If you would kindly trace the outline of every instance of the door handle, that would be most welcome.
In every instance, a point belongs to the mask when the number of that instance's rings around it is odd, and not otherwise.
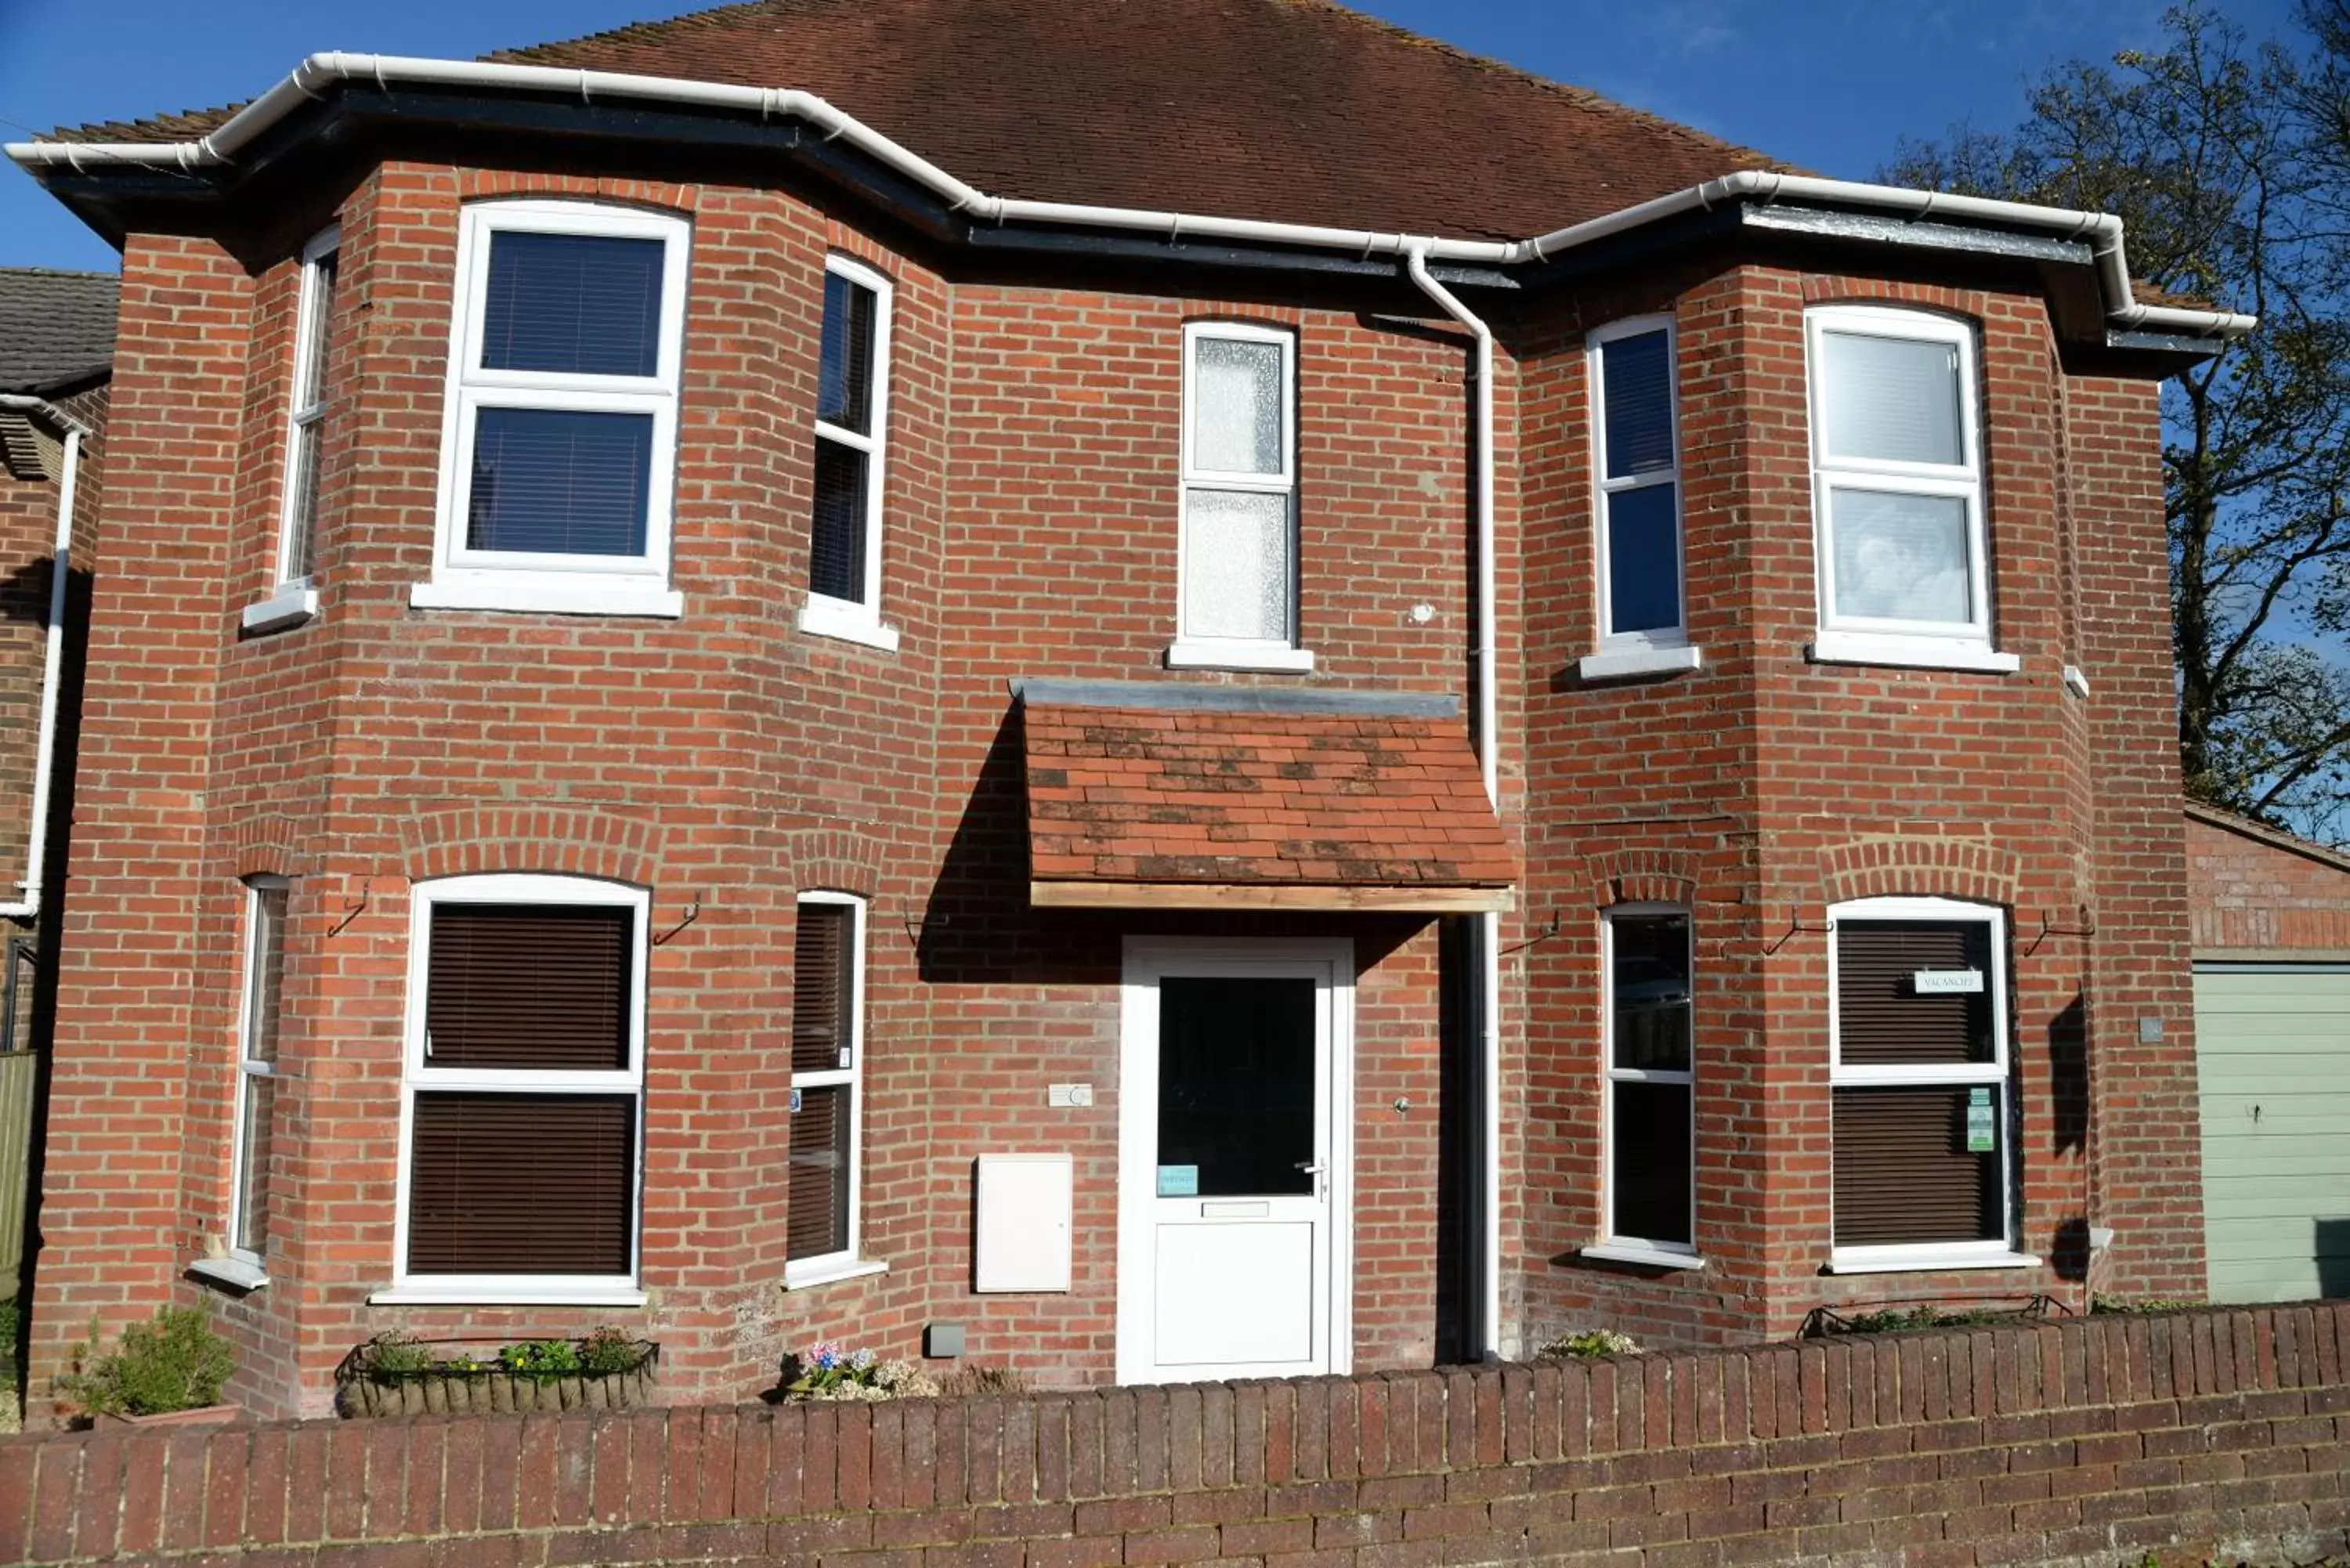
[[[1325,1162],[1317,1160],[1295,1162],[1295,1168],[1304,1173],[1319,1176],[1326,1172],[1326,1167]]]

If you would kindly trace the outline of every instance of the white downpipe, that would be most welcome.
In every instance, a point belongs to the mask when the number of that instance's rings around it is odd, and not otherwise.
[[[1476,344],[1474,396],[1477,577],[1476,708],[1481,771],[1489,804],[1499,813],[1499,738],[1497,731],[1497,596],[1495,566],[1493,335],[1488,325],[1431,275],[1427,265],[1433,241],[1412,241],[1404,249],[1408,272],[1414,285],[1449,317],[1471,333]],[[1502,1354],[1502,1146],[1499,916],[1491,910],[1478,915],[1483,1171],[1482,1351],[1490,1359]]]
[[[41,140],[6,144],[7,156],[27,167],[162,166],[187,170],[221,165],[303,102],[344,81],[543,91],[570,97],[660,101],[801,119],[931,190],[956,210],[995,223],[1050,223],[1397,255],[1417,249],[1439,261],[1502,265],[1546,260],[1565,250],[1681,213],[1745,197],[1806,200],[1874,208],[1919,219],[1942,216],[1997,223],[2090,241],[2109,321],[2121,328],[2240,337],[2257,325],[2248,314],[2142,305],[2136,301],[2123,246],[2123,224],[2111,214],[1765,171],[1742,171],[1534,238],[1505,242],[1410,237],[1402,234],[1144,210],[1006,199],[981,192],[816,96],[806,92],[582,69],[324,52],[306,57],[292,73],[205,137],[188,143],[88,143]]]
[[[50,801],[55,768],[56,732],[60,699],[62,654],[79,454],[85,426],[38,398],[0,395],[0,407],[39,414],[63,427],[64,443],[51,591],[46,633],[36,773],[29,825],[26,873],[21,899],[0,905],[0,918],[36,919],[41,906]]]

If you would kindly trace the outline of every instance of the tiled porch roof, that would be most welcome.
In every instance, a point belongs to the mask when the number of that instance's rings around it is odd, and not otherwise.
[[[1042,906],[1385,909],[1453,912],[1506,907],[1516,867],[1483,786],[1465,726],[1446,699],[1298,693],[1026,682],[1024,735],[1033,903]]]

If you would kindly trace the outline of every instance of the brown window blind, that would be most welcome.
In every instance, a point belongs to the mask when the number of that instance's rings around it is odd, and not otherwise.
[[[845,904],[802,902],[797,907],[791,1065],[795,1073],[826,1072],[849,1067],[853,1061],[853,964],[854,908]]]
[[[411,1273],[619,1275],[629,1272],[633,1224],[635,1096],[628,1095],[549,1095],[419,1091],[414,1100],[407,1271]]]
[[[852,1092],[846,1085],[798,1089],[801,1108],[790,1115],[790,1168],[786,1235],[787,1257],[816,1257],[843,1251],[848,1247]]]
[[[1834,1241],[1840,1247],[1995,1241],[2005,1237],[1996,1153],[1967,1153],[1968,1085],[1915,1087],[1851,1087],[1834,1092]]]
[[[1837,1030],[1839,1060],[1845,1066],[1983,1064],[1993,1060],[1990,928],[1982,922],[1846,921],[1837,925]],[[1973,970],[1983,975],[1983,990],[1975,992],[1918,995],[1914,978],[1918,971]]]
[[[433,908],[431,923],[426,1012],[426,1064],[432,1067],[624,1071],[629,1068],[629,1004],[635,912],[626,908],[443,903]]]

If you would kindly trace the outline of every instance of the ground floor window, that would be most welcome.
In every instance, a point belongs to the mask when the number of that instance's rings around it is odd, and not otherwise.
[[[257,1268],[264,1264],[270,1223],[272,1172],[275,1143],[279,1023],[284,970],[287,884],[279,877],[254,877],[246,885],[246,917],[228,1232],[231,1255]]]
[[[795,935],[786,1242],[786,1282],[796,1285],[854,1265],[859,1244],[859,1173],[865,924],[865,901],[846,893],[810,892],[799,898]]]
[[[1693,955],[1691,919],[1686,910],[1665,906],[1628,905],[1609,910],[1604,921],[1605,1044],[1606,1244],[1616,1247],[1694,1256],[1693,1062]]]
[[[1960,1266],[2012,1253],[2011,1058],[2007,1040],[2005,923],[1998,909],[1937,898],[1885,898],[1839,905],[1831,909],[1831,1054],[1835,1263],[1846,1269]]]
[[[403,1157],[399,1248],[401,1288],[461,1300],[598,1298],[636,1284],[648,897],[640,888],[573,877],[485,876],[420,884],[414,905],[404,1093]]]

